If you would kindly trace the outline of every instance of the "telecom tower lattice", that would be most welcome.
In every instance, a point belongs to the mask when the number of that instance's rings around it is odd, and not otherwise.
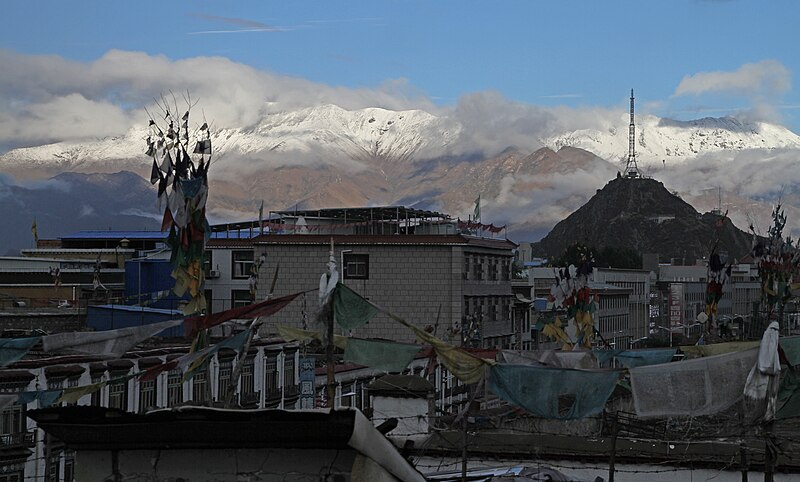
[[[629,150],[628,157],[625,169],[625,176],[628,178],[640,178],[642,177],[636,161],[635,148],[635,134],[634,111],[634,92],[631,88],[630,107],[629,143]]]

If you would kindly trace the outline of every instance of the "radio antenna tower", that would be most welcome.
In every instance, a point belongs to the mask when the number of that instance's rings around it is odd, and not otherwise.
[[[636,161],[635,148],[635,134],[634,111],[634,92],[631,88],[630,107],[629,143],[629,150],[628,157],[625,169],[625,177],[634,179],[642,177]]]

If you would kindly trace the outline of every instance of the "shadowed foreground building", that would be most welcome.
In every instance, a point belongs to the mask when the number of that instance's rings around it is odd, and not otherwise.
[[[296,412],[276,410],[225,410],[195,407],[156,411],[141,415],[94,407],[65,407],[32,411],[30,415],[46,432],[62,441],[75,452],[76,480],[94,481],[149,480],[209,480],[237,482],[243,480],[281,481],[286,480],[362,481],[387,482],[424,482],[424,477],[411,466],[385,437],[357,410],[313,410]]]

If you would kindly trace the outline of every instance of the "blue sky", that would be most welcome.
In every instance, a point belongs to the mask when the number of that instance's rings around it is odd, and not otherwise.
[[[3,28],[0,32],[0,49],[13,59],[4,66],[22,73],[26,58],[60,59],[89,65],[116,49],[174,61],[203,57],[220,57],[284,79],[284,89],[294,79],[346,90],[391,90],[393,95],[425,99],[438,106],[456,105],[466,94],[495,91],[510,102],[536,106],[623,109],[631,87],[636,88],[639,109],[661,116],[684,119],[735,114],[774,121],[800,133],[800,98],[793,77],[800,69],[800,54],[797,50],[796,20],[800,17],[800,2],[792,1],[514,1],[291,1],[99,2],[30,1],[6,0],[3,4]],[[21,95],[23,76],[0,72],[0,109],[34,101],[31,90]],[[102,94],[79,92],[84,98],[103,95],[113,103],[137,103],[120,90],[136,88],[132,83],[104,88]],[[59,66],[52,62],[52,68],[31,71],[30,75],[48,76],[48,95],[67,94],[67,87],[58,84]],[[11,143],[8,133],[0,142]],[[203,76],[202,68],[191,75]]]

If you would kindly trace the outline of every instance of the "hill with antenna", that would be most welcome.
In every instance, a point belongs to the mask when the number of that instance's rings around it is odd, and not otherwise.
[[[598,249],[606,247],[621,248],[630,248],[640,253],[658,253],[662,260],[678,258],[690,261],[707,257],[715,239],[719,239],[719,249],[734,258],[740,258],[750,253],[752,235],[740,230],[726,217],[719,213],[700,214],[690,205],[664,187],[662,183],[653,179],[619,177],[611,181],[585,204],[558,224],[540,241],[533,245],[534,252],[541,256],[558,257],[568,245],[580,242]]]

